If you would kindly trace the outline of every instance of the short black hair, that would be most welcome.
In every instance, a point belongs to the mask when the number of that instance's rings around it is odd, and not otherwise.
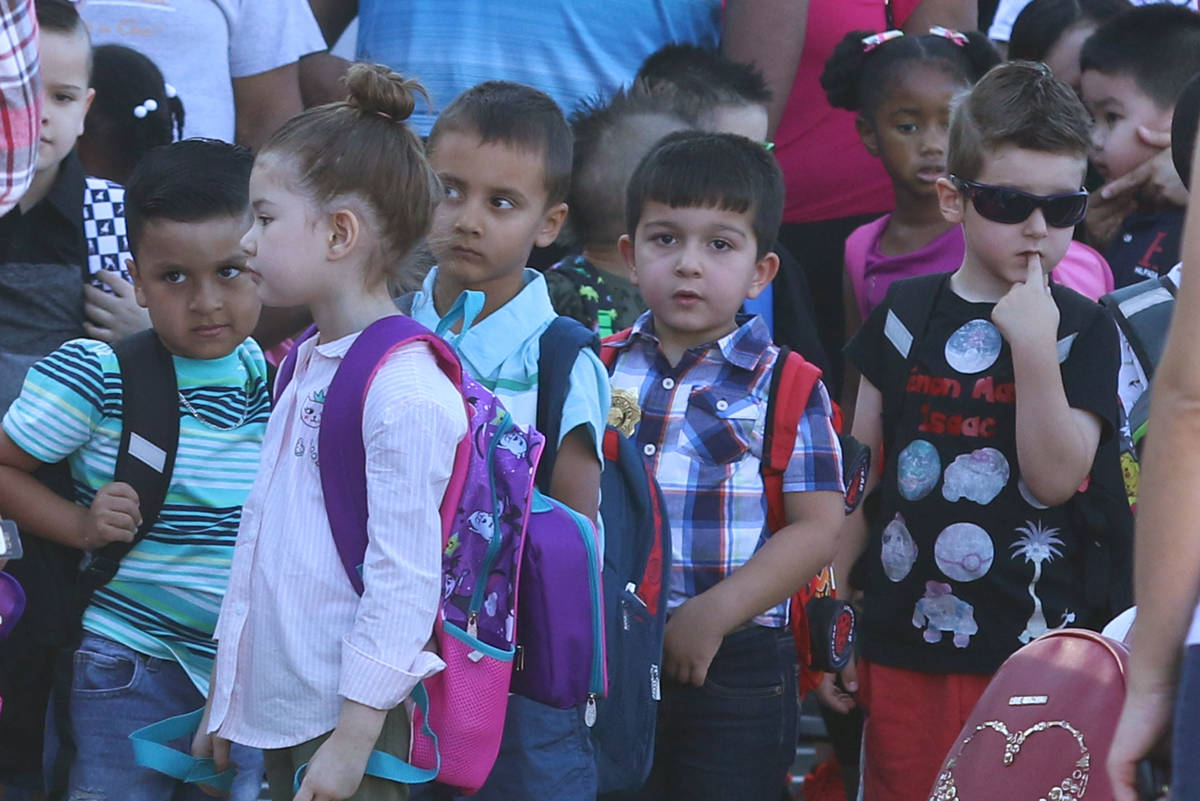
[[[498,143],[523,151],[542,154],[544,158],[545,185],[548,193],[548,205],[560,204],[567,196],[571,178],[573,136],[560,108],[547,94],[528,86],[506,81],[488,81],[464,91],[439,115],[428,137],[427,150],[431,154],[435,151],[439,137],[447,132],[474,133],[485,144]]]
[[[81,34],[87,42],[89,50],[87,64],[89,80],[92,72],[91,38],[87,27],[78,12],[75,4],[69,0],[37,0],[34,5],[38,25],[41,31],[63,34]]]
[[[1130,75],[1138,87],[1161,109],[1172,109],[1179,94],[1190,79],[1200,71],[1200,15],[1184,7],[1163,3],[1131,8],[1106,22],[1085,42],[1081,52],[1081,71],[1093,70],[1108,75]]]
[[[761,144],[736,134],[681,131],[665,136],[641,161],[630,180],[626,194],[626,231],[634,237],[646,201],[655,201],[671,207],[706,207],[741,213],[752,212],[757,258],[761,258],[774,247],[781,221],[785,192],[782,174],[776,161]]]
[[[1191,172],[1198,127],[1200,123],[1200,75],[1196,75],[1188,84],[1180,94],[1175,107],[1171,132],[1172,136],[1171,147],[1174,165],[1184,185],[1190,187]]]
[[[752,64],[731,60],[715,49],[684,43],[672,43],[664,46],[648,57],[640,67],[635,79],[635,87],[653,93],[677,94],[687,98],[702,112],[723,105],[766,105],[772,98],[772,93],[761,71]]]
[[[247,213],[249,205],[248,183],[254,157],[250,149],[213,139],[194,138],[151,149],[130,175],[125,194],[125,213],[128,233],[135,258],[139,236],[147,223],[157,220],[180,222],[199,222],[221,217],[239,217]]]
[[[1013,60],[1044,61],[1051,48],[1068,29],[1080,24],[1089,22],[1099,25],[1133,6],[1129,0],[1032,0],[1019,14],[1013,24],[1008,43],[1008,57]]]

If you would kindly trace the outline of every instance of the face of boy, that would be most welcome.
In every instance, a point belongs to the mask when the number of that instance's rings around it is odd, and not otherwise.
[[[249,273],[244,270],[245,258],[240,245],[241,235],[251,223],[248,216],[220,216],[196,222],[180,222],[163,219],[148,220],[138,238],[133,273],[137,300],[149,313],[154,328],[168,350],[177,355],[197,359],[214,359],[228,355],[251,333],[257,322],[261,306]]]
[[[981,216],[968,198],[947,178],[938,183],[939,199],[943,216],[951,222],[962,223],[966,245],[963,272],[975,289],[998,299],[1016,283],[1026,281],[1030,255],[1036,253],[1040,258],[1044,271],[1048,273],[1061,261],[1071,241],[1074,228],[1057,228],[1047,226],[1042,208],[1037,208],[1024,221],[1013,224],[998,223]],[[985,154],[981,172],[973,179],[978,183],[1011,188],[1037,195],[1061,194],[1079,191],[1087,164],[1083,157],[1037,151],[1006,145]]]
[[[699,207],[671,207],[658,201],[646,201],[634,236],[624,235],[619,247],[645,300],[654,313],[655,331],[668,354],[711,342],[736,329],[735,317],[745,299],[756,297],[775,276],[779,258],[772,252],[760,259],[756,257],[757,242],[753,229],[753,209],[740,213],[722,209]]]
[[[439,267],[439,277],[446,277],[462,288],[512,296],[523,286],[522,274],[533,246],[547,246],[554,241],[566,216],[566,203],[549,206],[543,154],[522,150],[497,142],[483,143],[476,134],[449,131],[439,135],[430,153],[430,161],[445,186],[445,197],[436,209],[429,242]]]
[[[1126,74],[1111,75],[1088,69],[1081,75],[1081,93],[1083,101],[1094,118],[1091,158],[1096,168],[1107,181],[1120,177],[1159,153],[1159,149],[1145,144],[1138,133],[1138,126],[1144,126],[1157,131],[1170,131],[1174,108],[1162,108],[1138,87],[1133,77]]]
[[[40,64],[42,84],[42,108],[41,131],[38,150],[38,171],[56,168],[73,148],[78,137],[83,133],[86,114],[94,96],[94,90],[89,88],[88,61],[90,50],[89,40],[83,31],[68,33],[43,30],[39,36]]]

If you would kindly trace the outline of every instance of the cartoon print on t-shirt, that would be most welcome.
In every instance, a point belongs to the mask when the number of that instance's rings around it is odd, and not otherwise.
[[[925,629],[923,635],[926,642],[937,643],[941,641],[944,632],[952,632],[953,642],[957,648],[964,648],[969,645],[971,636],[978,632],[978,626],[973,615],[974,609],[972,605],[965,602],[953,595],[951,585],[931,580],[926,582],[925,595],[916,603],[912,620],[913,627]]]
[[[948,338],[945,348],[945,358],[947,363],[958,372],[966,374],[975,374],[990,368],[997,360],[1000,354],[1003,340],[999,331],[989,320],[976,319],[967,322]]]
[[[908,501],[917,501],[928,495],[936,485],[941,475],[941,463],[936,447],[922,439],[916,439],[901,451],[898,458],[897,479],[901,496]]]
[[[899,582],[909,574],[917,558],[918,548],[906,526],[903,516],[897,513],[893,520],[883,529],[881,559],[885,573],[892,582]]]
[[[939,569],[947,576],[957,581],[968,582],[976,580],[987,574],[994,562],[994,548],[991,538],[983,528],[972,523],[960,522],[948,526],[939,534],[934,547],[934,556]]]
[[[300,406],[300,420],[306,426],[313,429],[319,429],[326,397],[327,388],[312,391]],[[293,450],[295,457],[305,457],[306,450],[314,464],[318,462],[317,434],[313,433],[309,434],[307,443],[301,428],[301,436],[297,437]]]
[[[997,497],[1009,480],[1010,472],[1008,461],[999,450],[991,447],[979,449],[959,456],[945,469],[945,479],[942,490],[945,499],[952,502],[965,499],[985,506]]]
[[[1050,562],[1063,554],[1059,548],[1065,543],[1057,536],[1059,528],[1043,528],[1040,522],[1026,521],[1026,525],[1017,528],[1016,532],[1023,535],[1010,546],[1014,549],[1013,560],[1023,556],[1026,563],[1032,562],[1035,566],[1033,576],[1028,588],[1029,594],[1033,601],[1033,611],[1024,629],[1018,637],[1021,643],[1027,643],[1050,630],[1045,619],[1041,600],[1036,593],[1036,586],[1041,577],[1042,564]],[[1061,624],[1054,629],[1064,628],[1075,620],[1075,614],[1068,610],[1064,613]]]

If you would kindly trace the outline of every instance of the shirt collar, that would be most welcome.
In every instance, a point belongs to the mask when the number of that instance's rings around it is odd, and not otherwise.
[[[716,347],[727,362],[734,366],[747,370],[754,370],[772,345],[771,333],[759,315],[739,314],[736,320],[738,328],[714,342],[697,348]],[[617,334],[604,344],[619,349],[630,347],[639,339],[656,348],[660,345],[654,330],[653,317],[651,310],[643,313],[625,335]]]
[[[82,166],[75,151],[73,149],[61,164],[57,177],[45,199],[60,215],[82,231],[83,225],[83,192],[87,190]]]

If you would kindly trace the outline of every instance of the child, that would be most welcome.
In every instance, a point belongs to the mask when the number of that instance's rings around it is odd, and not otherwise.
[[[1200,71],[1200,15],[1185,8],[1164,4],[1134,8],[1105,22],[1085,43],[1081,55],[1081,97],[1095,120],[1092,161],[1106,181],[1121,177],[1156,155],[1159,150],[1142,142],[1139,128],[1155,132],[1169,131],[1176,98],[1190,79]],[[1166,273],[1177,262],[1184,210],[1180,207],[1131,208],[1103,253],[1112,266],[1117,288]]]
[[[534,425],[537,417],[539,337],[556,317],[542,275],[525,267],[533,246],[553,243],[566,216],[572,157],[571,132],[556,105],[547,95],[528,87],[506,82],[486,82],[463,93],[440,114],[427,144],[430,160],[445,188],[445,197],[435,215],[429,243],[437,262],[413,300],[412,317],[450,341],[470,374],[498,395],[518,425]],[[478,799],[548,798],[587,801],[595,798],[597,782],[594,758],[582,707],[560,711],[513,694],[510,699],[499,758]],[[608,377],[596,354],[584,350],[570,371],[570,389],[563,408],[558,448],[549,494],[594,521],[598,515],[602,437],[609,407]]]
[[[179,388],[180,443],[160,519],[121,561],[115,577],[94,593],[83,616],[83,640],[75,654],[69,724],[77,752],[70,767],[70,797],[99,793],[104,797],[168,801],[179,787],[173,779],[135,765],[128,735],[140,727],[194,709],[204,701],[215,648],[211,641],[221,597],[226,589],[240,509],[252,482],[269,407],[265,362],[250,335],[261,308],[240,250],[239,240],[248,222],[247,187],[251,158],[248,151],[218,142],[195,140],[154,151],[132,177],[128,194],[129,223],[136,259],[131,266],[139,304],[146,306],[159,339],[172,356]],[[89,552],[111,541],[129,541],[142,522],[138,496],[130,485],[112,482],[122,427],[122,374],[111,346],[98,341],[74,339],[31,368],[21,393],[4,417],[0,441],[0,515],[16,520],[24,532]],[[74,502],[60,498],[30,475],[36,467],[66,459],[76,488]],[[238,798],[255,798],[258,777],[250,772]]]
[[[453,454],[467,427],[461,398],[423,344],[398,348],[380,367],[363,402],[370,540],[363,570],[364,594],[357,595],[336,554],[319,478],[317,440],[325,390],[362,328],[396,311],[388,289],[389,273],[426,233],[441,188],[406,120],[420,86],[376,65],[354,65],[347,74],[348,100],[312,109],[286,123],[259,151],[249,183],[255,221],[241,242],[264,304],[308,307],[320,334],[299,345],[294,377],[281,394],[267,429],[259,472],[244,509],[233,566],[216,633],[219,646],[206,716],[193,741],[193,753],[224,763],[228,741],[263,749],[272,799],[292,799],[292,778],[302,763],[309,765],[296,799],[405,799],[405,786],[363,775],[368,754],[376,747],[404,757],[409,727],[402,703],[418,681],[441,670],[441,659],[422,649],[430,637],[440,595],[441,545],[439,506],[452,470]]]
[[[1014,23],[1008,43],[1007,57],[1011,60],[1045,62],[1057,79],[1069,84],[1078,95],[1080,88],[1080,53],[1084,43],[1103,22],[1132,7],[1130,0],[1033,0],[1021,10]]]
[[[604,105],[585,106],[570,119],[574,140],[568,224],[569,234],[578,251],[544,274],[556,313],[574,318],[605,337],[631,325],[646,308],[640,292],[632,283],[617,244],[624,231],[624,193],[629,178],[639,161],[659,139],[671,132],[693,127],[688,120],[669,110],[656,97],[619,91]]]
[[[157,66],[146,55],[119,45],[102,45],[94,49],[92,83],[96,97],[87,113],[84,133],[78,141],[79,157],[90,174],[123,184],[140,159],[153,147],[168,144],[183,136],[184,108],[174,88],[166,84]]]
[[[842,677],[866,712],[863,796],[868,801],[925,799],[947,751],[993,672],[1012,651],[1044,632],[1089,617],[1082,568],[1087,542],[1066,507],[1091,471],[1098,444],[1114,430],[1117,347],[1112,324],[1098,305],[1048,282],[1087,206],[1081,189],[1090,135],[1087,114],[1075,94],[1043,65],[1014,61],[991,70],[952,110],[946,165],[951,175],[937,180],[939,204],[948,221],[963,226],[966,251],[961,266],[951,275],[931,275],[897,282],[847,347],[847,358],[861,373],[853,436],[885,456],[878,518],[868,523],[861,509],[847,520],[837,565],[856,565],[853,584],[864,593],[857,682],[849,671]]]
[[[820,382],[805,402],[794,453],[783,481],[788,525],[765,538],[766,506],[760,469],[768,392],[779,355],[760,316],[738,316],[743,301],[759,294],[775,275],[779,262],[768,246],[775,240],[782,212],[783,182],[776,162],[760,144],[736,135],[684,132],[668,135],[644,158],[629,183],[626,202],[627,234],[621,238],[621,251],[650,307],[630,330],[605,343],[618,349],[612,377],[613,392],[636,397],[642,416],[633,437],[652,466],[665,497],[672,530],[673,563],[664,650],[664,672],[654,768],[641,797],[648,799],[778,799],[794,754],[797,731],[796,650],[787,622],[786,600],[833,557],[842,512],[840,456],[828,396]]]

